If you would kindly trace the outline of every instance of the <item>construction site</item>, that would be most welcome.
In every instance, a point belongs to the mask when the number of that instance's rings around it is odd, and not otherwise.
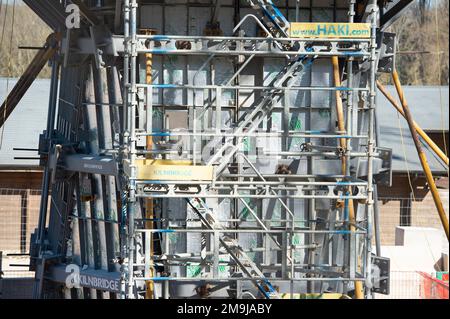
[[[24,0],[20,2],[0,1],[0,29],[15,24],[12,40],[19,25],[18,10],[27,10],[48,29],[45,42],[37,46],[20,40],[17,44],[2,34],[0,46],[11,53],[13,45],[30,54],[30,62],[21,66],[17,78],[9,72],[0,80],[0,299],[448,299],[448,192],[448,80],[440,76],[436,86],[410,86],[405,74],[410,56],[417,54],[444,69],[441,51],[448,51],[448,30],[445,43],[430,33],[437,49],[417,53],[400,45],[406,36],[393,26],[420,1],[408,0]],[[431,26],[438,23],[439,4],[429,4]],[[39,77],[46,71],[49,79]]]

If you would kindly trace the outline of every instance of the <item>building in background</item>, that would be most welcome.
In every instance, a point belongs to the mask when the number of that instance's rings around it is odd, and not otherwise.
[[[29,249],[29,238],[37,224],[39,212],[42,172],[38,160],[32,159],[37,157],[37,151],[19,151],[14,149],[24,149],[37,150],[39,141],[39,136],[46,127],[48,100],[50,81],[46,79],[40,79],[35,81],[16,109],[7,121],[4,127],[0,129],[0,249],[3,253],[4,263],[8,254],[15,253],[27,253]],[[6,98],[6,89],[11,90],[17,81],[1,78],[0,83],[0,97],[2,101]],[[6,273],[13,269],[6,269],[5,264],[2,270]],[[27,269],[18,267],[17,271]]]
[[[379,93],[377,103],[377,127],[381,141],[379,145],[392,149],[392,186],[379,187],[378,194],[380,201],[380,220],[382,233],[381,240],[383,245],[395,245],[395,226],[413,226],[430,227],[442,229],[440,221],[430,192],[426,185],[426,180],[406,121],[397,112],[383,95]],[[446,150],[447,154],[449,149],[449,87],[422,86],[404,87],[405,95],[414,119],[418,124],[442,150]],[[438,179],[437,184],[439,188],[440,195],[448,214],[449,199],[448,178],[448,170],[445,165],[424,143],[425,152],[434,176]],[[387,86],[388,90],[392,96],[397,96],[395,88]]]

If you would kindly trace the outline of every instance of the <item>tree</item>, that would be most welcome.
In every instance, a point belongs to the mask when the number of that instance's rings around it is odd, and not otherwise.
[[[420,1],[416,4],[410,7],[407,12],[390,27],[389,31],[397,34],[397,55],[396,66],[401,78],[402,82],[408,85],[449,85],[449,17],[448,13],[449,7],[449,0],[442,0],[433,2],[429,1]],[[389,77],[382,77],[385,83],[391,83]]]

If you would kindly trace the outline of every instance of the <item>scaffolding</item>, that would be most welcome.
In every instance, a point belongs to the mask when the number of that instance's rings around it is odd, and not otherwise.
[[[81,16],[80,29],[65,27],[67,1],[24,1],[62,37],[58,53],[51,57],[52,77],[47,128],[40,138],[39,153],[44,170],[39,225],[31,240],[31,270],[36,272],[34,298],[287,298],[371,298],[375,292],[388,294],[389,263],[372,246],[372,241],[379,243],[376,184],[389,182],[391,152],[377,144],[375,117],[377,72],[393,72],[395,52],[395,35],[382,31],[412,1],[335,1],[326,9],[292,0],[277,7],[271,0],[225,1],[68,1],[77,5]],[[314,22],[318,28],[349,28],[359,25],[369,32],[342,36],[296,36],[291,27],[299,21]],[[319,9],[326,13],[318,16]]]
[[[222,296],[242,298],[246,292],[259,298],[295,298],[301,293],[325,293],[357,294],[357,282],[371,282],[371,248],[373,208],[373,160],[376,155],[374,131],[377,7],[372,7],[367,18],[371,25],[371,37],[351,39],[290,39],[287,20],[271,1],[247,1],[255,13],[244,16],[232,31],[236,35],[246,20],[258,25],[265,37],[226,36],[139,35],[137,28],[137,7],[135,1],[126,1],[124,15],[130,17],[130,25],[125,25],[125,72],[129,71],[128,96],[124,104],[127,119],[128,153],[124,166],[129,179],[128,275],[126,279],[128,296],[138,297],[143,290],[143,282],[155,282],[153,297],[173,298],[192,295],[192,285],[201,297]],[[140,56],[145,55],[169,57],[200,56],[205,61],[190,80],[177,83],[144,84],[136,82]],[[346,119],[340,130],[313,122],[315,112],[320,111],[310,105],[302,108],[290,101],[290,95],[302,92],[337,93],[336,102],[344,97]],[[341,68],[346,71],[345,83],[299,84],[297,79],[310,70],[314,63],[335,57],[346,67],[337,66],[337,81],[342,79]],[[239,80],[243,71],[254,58],[266,59],[278,57],[280,69],[261,85],[242,85]],[[183,106],[188,112],[186,130],[172,130],[165,114],[169,106],[156,103],[159,95],[175,91],[177,95],[188,97]],[[234,72],[220,84],[203,85],[196,83],[196,77],[220,57],[237,62]],[[367,173],[351,172],[349,164],[342,171],[315,164],[317,158],[324,158],[326,165],[336,165],[336,161],[365,161]],[[158,201],[159,208],[149,228],[148,219],[135,217],[141,199]],[[266,144],[256,148],[257,157],[276,164],[272,172],[249,156],[248,144],[265,140]],[[149,159],[143,160],[148,151],[139,150],[138,142],[141,137],[151,137],[154,145]],[[296,112],[302,112],[309,121],[308,128],[290,127]],[[367,63],[364,80],[354,78],[353,65]],[[144,167],[160,160],[166,161],[149,172]],[[279,127],[272,125],[274,114],[279,114],[282,119]],[[255,94],[252,103],[248,103],[241,92]],[[163,114],[161,123],[154,120],[155,109]],[[291,146],[294,139],[302,143],[294,151]],[[275,219],[271,213],[279,206],[280,216]],[[174,237],[186,245],[171,245]],[[355,2],[350,1],[349,12],[354,13]],[[329,206],[318,213],[317,207],[321,205]],[[266,142],[280,144],[278,150]],[[300,162],[306,164],[304,168],[295,167]],[[178,213],[170,208],[176,202]],[[356,201],[357,213],[351,212]],[[156,241],[160,246],[154,251]]]

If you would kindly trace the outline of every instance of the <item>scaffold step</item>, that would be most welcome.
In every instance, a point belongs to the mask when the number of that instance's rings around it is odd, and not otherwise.
[[[268,280],[257,266],[238,244],[235,240],[223,235],[219,239],[220,243],[240,267],[243,272],[249,277],[254,279],[254,282],[258,289],[264,294],[266,298],[279,298],[277,293]],[[206,228],[214,230],[220,230],[224,228],[215,217],[213,210],[209,208],[203,200],[199,198],[186,199],[190,206],[199,217]]]

